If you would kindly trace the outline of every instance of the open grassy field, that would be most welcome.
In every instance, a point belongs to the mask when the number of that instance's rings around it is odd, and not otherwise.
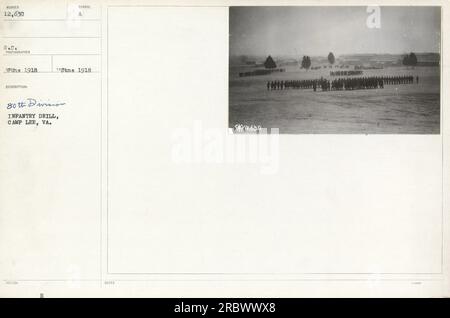
[[[239,77],[239,72],[250,71],[252,67],[229,67],[229,127],[233,127],[237,124],[250,125],[260,125],[265,128],[279,128],[281,133],[294,134],[303,133],[350,134],[440,134],[440,68],[436,66],[418,66],[413,69],[401,66],[375,70],[364,70],[363,76],[385,76],[408,75],[419,76],[419,84],[384,85],[384,89],[372,89],[364,90],[315,92],[311,89],[297,89],[268,91],[266,87],[267,80],[289,80],[316,79],[322,76],[330,79],[339,77],[329,77],[329,71],[341,70],[337,68],[313,70],[303,70],[296,66],[284,66],[285,72],[261,76]]]

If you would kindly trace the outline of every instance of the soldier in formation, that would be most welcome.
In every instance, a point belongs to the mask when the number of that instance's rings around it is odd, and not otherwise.
[[[370,77],[341,78],[330,80],[324,78],[309,80],[285,80],[267,81],[267,90],[305,89],[313,89],[315,92],[319,87],[322,91],[341,90],[347,90],[370,89],[384,88],[384,85],[388,85],[407,84],[414,83],[414,76],[389,76],[385,77],[379,76],[374,76]],[[418,83],[419,79],[417,75],[416,82]]]
[[[293,89],[304,89],[313,88],[313,85],[316,80],[289,80],[281,81],[278,80],[274,81],[268,81],[267,84],[267,90],[274,90]]]
[[[402,84],[412,84],[414,81],[414,76],[408,76],[404,75],[406,76],[392,76],[382,77],[383,80],[385,84],[391,85]]]
[[[349,76],[362,75],[363,73],[363,71],[361,70],[350,70],[348,71],[332,71],[330,72],[330,76]]]

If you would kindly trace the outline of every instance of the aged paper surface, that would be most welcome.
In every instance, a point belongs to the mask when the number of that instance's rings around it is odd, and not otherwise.
[[[0,297],[116,296],[159,297],[446,297],[450,296],[449,266],[448,99],[448,26],[450,5],[447,1],[283,1],[104,1],[66,2],[1,0],[0,37],[0,290]]]

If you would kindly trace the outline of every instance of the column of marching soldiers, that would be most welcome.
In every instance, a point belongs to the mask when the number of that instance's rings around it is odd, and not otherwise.
[[[375,76],[371,77],[341,78],[330,80],[323,78],[311,80],[283,80],[267,81],[267,90],[303,89],[312,89],[316,92],[319,88],[323,91],[342,90],[374,89],[379,88],[384,88],[384,85],[411,84],[414,83],[414,76],[390,76],[384,77]],[[419,77],[416,75],[416,83],[419,83]]]

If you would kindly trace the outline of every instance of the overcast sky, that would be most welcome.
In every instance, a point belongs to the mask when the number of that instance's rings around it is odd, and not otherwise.
[[[367,7],[230,7],[230,55],[297,55],[326,56],[331,50],[336,55],[362,53],[381,53],[402,54],[408,52],[440,52],[440,7],[381,7],[381,28],[368,28],[366,22],[369,15],[366,11]]]

